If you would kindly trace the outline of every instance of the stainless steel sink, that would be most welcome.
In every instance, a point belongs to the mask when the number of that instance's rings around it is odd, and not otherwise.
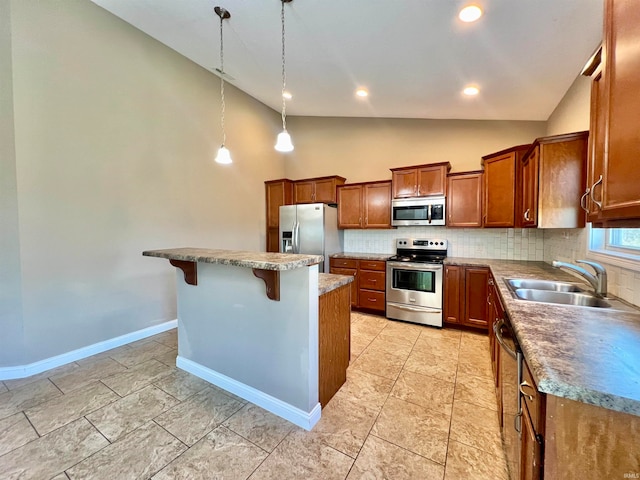
[[[531,279],[506,279],[505,281],[512,291],[519,289],[529,289],[562,292],[584,292],[583,288],[576,284],[567,282],[543,280]]]
[[[525,300],[547,303],[590,307],[607,308],[611,307],[610,303],[603,299],[587,293],[543,290],[539,290],[528,288],[519,288],[514,291],[515,297]]]

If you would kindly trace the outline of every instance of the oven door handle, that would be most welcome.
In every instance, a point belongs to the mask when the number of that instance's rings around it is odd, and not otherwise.
[[[387,267],[407,270],[426,271],[438,271],[444,269],[442,264],[414,264],[402,262],[387,262]]]
[[[440,308],[426,307],[414,307],[402,304],[399,304],[395,302],[388,302],[388,304],[398,309],[413,312],[420,312],[418,313],[427,312],[440,312],[441,310]]]

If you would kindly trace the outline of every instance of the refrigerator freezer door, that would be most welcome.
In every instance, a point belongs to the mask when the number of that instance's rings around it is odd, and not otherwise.
[[[290,205],[286,206],[280,206],[279,211],[280,216],[279,221],[279,249],[280,253],[294,253],[293,246],[293,235],[295,231],[296,221],[297,223],[296,215],[297,209],[295,205]]]
[[[297,241],[299,249],[298,253],[324,255],[324,208],[324,204],[305,204],[303,205],[297,205],[297,221],[299,225],[297,233]]]

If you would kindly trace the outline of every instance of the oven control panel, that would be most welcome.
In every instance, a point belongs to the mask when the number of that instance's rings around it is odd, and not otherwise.
[[[422,250],[448,250],[448,241],[445,239],[426,239],[404,238],[396,239],[396,248],[405,250],[409,249]]]

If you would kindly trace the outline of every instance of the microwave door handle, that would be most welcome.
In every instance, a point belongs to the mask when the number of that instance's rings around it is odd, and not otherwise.
[[[431,224],[432,218],[432,205],[428,205],[428,223]]]

